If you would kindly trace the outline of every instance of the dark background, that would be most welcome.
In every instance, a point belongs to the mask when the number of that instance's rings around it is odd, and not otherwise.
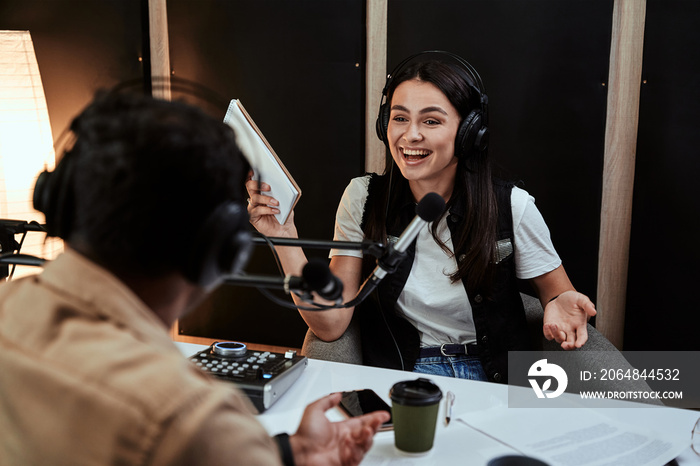
[[[505,178],[523,181],[549,224],[554,243],[575,286],[595,300],[608,68],[612,23],[613,0],[436,0],[431,1],[389,0],[387,65],[389,70],[406,56],[425,49],[445,49],[470,60],[483,77],[490,104],[491,156]],[[365,6],[360,0],[286,1],[168,0],[171,68],[175,77],[194,81],[210,89],[218,97],[198,103],[222,119],[229,99],[239,97],[302,188],[303,194],[295,215],[302,238],[331,239],[337,201],[350,178],[364,173]],[[693,291],[700,275],[696,264],[700,255],[695,245],[700,207],[691,189],[698,166],[698,70],[700,5],[692,0],[648,0],[640,113],[624,349],[699,349],[695,329],[700,328],[700,319]],[[31,30],[42,76],[55,140],[97,89],[143,78],[149,61],[145,0],[0,0],[0,29]],[[306,327],[297,312],[271,303],[254,288],[223,286],[193,314],[179,322],[182,334],[294,347],[301,346]],[[247,271],[251,273],[276,273],[270,252],[259,246]],[[173,97],[197,98],[175,91]],[[164,232],[152,232],[154,241]]]
[[[630,264],[624,349],[635,350],[650,349],[700,350],[700,306],[696,293],[700,285],[699,252],[697,243],[700,232],[700,198],[695,191],[700,165],[700,53],[700,35],[697,26],[700,15],[700,3],[686,0],[648,1],[647,8],[642,76],[646,83],[642,84],[630,251]]]

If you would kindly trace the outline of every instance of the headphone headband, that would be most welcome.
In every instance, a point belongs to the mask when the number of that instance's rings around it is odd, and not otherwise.
[[[482,79],[479,74],[473,66],[463,58],[451,52],[438,50],[427,50],[410,55],[399,63],[387,76],[387,80],[381,94],[385,97],[389,87],[394,77],[404,68],[406,64],[410,62],[417,57],[430,54],[441,55],[452,59],[463,67],[474,83],[467,81],[468,85],[477,91],[481,95],[485,95],[485,90]]]

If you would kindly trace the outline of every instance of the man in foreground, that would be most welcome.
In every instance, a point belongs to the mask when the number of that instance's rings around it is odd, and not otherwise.
[[[358,464],[372,443],[372,437],[389,413],[379,412],[338,423],[330,423],[323,413],[339,403],[340,394],[332,394],[308,406],[296,434],[272,439],[253,416],[251,403],[232,385],[209,378],[182,356],[170,339],[168,328],[220,283],[224,275],[241,269],[249,247],[247,210],[241,204],[247,170],[230,127],[185,104],[126,94],[101,94],[71,123],[74,141],[54,172],[42,174],[36,185],[35,206],[45,214],[49,234],[66,239],[67,251],[45,267],[41,274],[0,285],[0,464],[120,464],[187,465]]]

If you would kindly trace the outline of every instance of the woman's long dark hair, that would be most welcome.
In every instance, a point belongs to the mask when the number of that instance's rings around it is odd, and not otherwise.
[[[493,185],[491,168],[485,150],[479,153],[472,150],[466,154],[455,154],[459,159],[454,189],[445,209],[449,211],[459,197],[465,200],[465,219],[459,226],[459,234],[453,237],[454,252],[457,256],[457,270],[449,276],[453,282],[465,279],[467,290],[470,294],[480,293],[488,296],[491,291],[494,273],[493,263],[497,233],[498,210]],[[390,106],[396,86],[408,80],[415,79],[431,83],[441,90],[464,119],[471,110],[480,108],[480,100],[464,70],[456,64],[435,60],[418,62],[401,70],[393,77],[387,92],[387,102]],[[377,198],[383,201],[382,207],[396,204],[403,194],[408,192],[408,181],[393,169],[394,162],[391,153],[387,151],[384,176],[388,179],[378,187],[380,191]],[[386,239],[387,216],[392,221],[388,208],[381,208],[374,206],[366,217],[365,233],[370,239],[381,241]],[[432,224],[432,235],[442,249],[451,254],[448,247],[437,236],[437,221]]]

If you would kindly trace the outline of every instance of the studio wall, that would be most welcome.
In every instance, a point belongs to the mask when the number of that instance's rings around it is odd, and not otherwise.
[[[253,2],[169,0],[168,7],[171,64],[174,75],[205,84],[227,100],[239,98],[302,189],[302,195],[294,215],[300,238],[331,240],[337,203],[351,177],[362,174],[364,163],[363,145],[364,97],[364,2],[358,0],[314,1],[291,2],[284,0]],[[254,288],[223,285],[194,312],[178,322],[181,334],[294,347],[300,347],[307,328],[297,311],[275,304]],[[261,246],[256,248],[246,271],[251,274],[280,275],[270,249]],[[309,250],[309,256],[327,257],[328,250]],[[291,305],[291,298],[278,291],[271,292]]]
[[[697,333],[700,328],[700,307],[695,293],[700,282],[700,250],[696,245],[700,224],[700,197],[696,194],[697,176],[700,171],[700,59],[700,33],[697,26],[700,15],[700,3],[690,0],[648,0],[646,18],[633,208],[624,346],[628,350],[699,350],[700,342]]]
[[[95,1],[73,0],[1,0],[0,5],[0,29],[11,30],[30,30],[44,87],[54,141],[69,126],[70,122],[91,99],[95,91],[100,88],[109,88],[121,82],[142,78],[143,74],[143,56],[141,0],[107,0]]]
[[[613,0],[433,0],[428,4],[415,0],[388,1],[388,70],[408,55],[424,49],[445,49],[461,55],[475,66],[483,78],[489,98],[491,140],[490,155],[504,178],[518,180],[533,195],[551,230],[553,240],[576,287],[595,299],[606,106]],[[229,99],[240,98],[304,191],[295,217],[304,238],[331,239],[336,205],[349,179],[364,172],[365,2],[360,0],[239,1],[223,0],[167,0],[172,76],[202,84],[217,97],[201,104],[222,117]],[[695,330],[700,324],[692,291],[700,278],[694,244],[700,207],[692,191],[698,167],[698,58],[700,7],[692,0],[647,0],[644,61],[638,140],[624,349],[697,349]],[[147,77],[148,39],[144,25],[147,0],[1,0],[0,29],[31,30],[44,85],[55,140],[97,89]],[[252,288],[224,286],[179,325],[183,334],[299,348],[307,328],[296,311],[276,305]],[[278,273],[269,250],[257,246],[248,273]],[[310,255],[325,256],[325,251],[309,251]]]

